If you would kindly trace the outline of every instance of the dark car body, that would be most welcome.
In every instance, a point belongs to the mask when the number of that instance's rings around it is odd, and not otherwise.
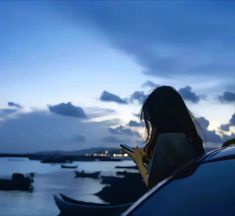
[[[170,177],[161,182],[149,191],[132,205],[127,211],[123,213],[123,216],[150,216],[154,215],[159,216],[181,216],[218,215],[235,216],[235,146],[229,146],[231,147],[221,148],[211,151],[195,161],[192,161],[176,172]]]

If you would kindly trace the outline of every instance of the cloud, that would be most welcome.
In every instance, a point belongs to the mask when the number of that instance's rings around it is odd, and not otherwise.
[[[207,130],[207,129],[209,125],[209,121],[203,117],[200,117],[196,119],[201,127],[205,130]]]
[[[217,134],[215,130],[212,131],[208,130],[209,122],[208,120],[203,117],[199,117],[201,118],[197,118],[196,121],[198,122],[199,126],[198,131],[204,142],[206,143],[210,142],[211,143],[221,143],[221,145],[223,140],[222,137]],[[198,126],[197,123],[196,126]]]
[[[112,109],[103,108],[97,107],[85,107],[82,109],[84,109],[86,114],[89,118],[93,118],[100,117],[116,113],[116,111]]]
[[[199,95],[198,97],[193,91],[192,93],[192,88],[189,86],[185,86],[187,87],[181,88],[180,87],[179,92],[182,97],[186,100],[190,101],[194,103],[198,103],[200,99]]]
[[[20,104],[12,102],[8,102],[8,106],[13,107],[20,109],[23,108]]]
[[[4,118],[10,116],[18,111],[18,109],[0,109],[0,117]]]
[[[147,95],[142,91],[135,91],[130,97],[130,101],[132,102],[136,100],[137,102],[138,100],[139,104],[143,104],[143,103],[147,97]]]
[[[141,85],[143,86],[141,87],[146,87],[155,88],[160,86],[151,81],[147,81]]]
[[[115,128],[110,128],[108,129],[111,134],[118,135],[124,135],[131,136],[135,136],[139,137],[140,136],[138,132],[132,130],[127,128],[124,128],[123,126],[119,126]]]
[[[103,142],[113,144],[120,144],[129,142],[129,141],[121,139],[115,136],[108,136],[104,137],[100,140]]]
[[[143,139],[138,132],[122,126],[119,126],[115,128],[111,128],[111,126],[108,130],[112,137],[116,137],[118,139],[123,139],[120,141],[122,141],[121,143],[128,143],[128,145],[135,146],[141,144],[143,144]],[[120,142],[118,143],[120,144]]]
[[[229,131],[229,130],[231,126],[235,126],[235,113],[234,113],[229,121],[229,123],[227,124],[222,124],[220,127],[220,129],[225,131]]]
[[[85,113],[82,109],[82,108],[75,106],[70,102],[66,103],[61,103],[57,105],[49,105],[48,107],[51,112],[61,115],[66,116],[81,118],[85,118],[87,117]]]
[[[110,127],[108,130],[111,135],[111,138],[109,134],[110,143],[111,142],[113,138],[114,140],[115,142],[115,139],[118,144],[122,143],[126,143],[131,146],[135,146],[141,144],[143,144],[143,139],[138,132],[130,129],[123,126],[119,126],[115,128]]]
[[[228,124],[222,124],[220,127],[221,130],[225,131],[229,131],[230,125]]]
[[[234,48],[230,45],[235,43],[235,34],[234,23],[235,17],[234,10],[235,2],[225,2],[209,1],[201,3],[195,1],[179,2],[168,1],[163,4],[159,1],[153,1],[146,4],[143,2],[110,1],[96,2],[89,2],[71,1],[69,2],[61,2],[58,4],[50,3],[55,7],[65,16],[70,17],[75,23],[94,31],[98,29],[102,31],[112,46],[126,53],[140,65],[143,67],[144,73],[156,76],[174,76],[178,74],[185,75],[201,75],[203,76],[214,75],[222,77],[226,74],[227,77],[234,73],[235,62],[234,61]]]
[[[216,143],[221,143],[221,145],[223,141],[223,137],[222,137],[215,133],[217,132],[215,130],[211,131],[207,130],[206,133],[206,140],[207,142]]]
[[[231,92],[224,92],[223,95],[218,97],[221,102],[226,102],[230,103],[235,102],[235,93]]]
[[[8,108],[0,109],[0,119],[1,117],[0,121],[2,119],[5,119],[14,115],[17,113],[18,113],[18,112],[20,108],[21,110],[22,106],[16,103],[12,102],[8,102],[8,106],[13,108]]]
[[[72,137],[69,141],[78,143],[82,143],[86,142],[86,137],[82,135],[78,134],[76,134],[76,135]]]
[[[144,123],[143,122],[139,122],[132,120],[130,121],[129,121],[128,125],[131,127],[144,127]]]
[[[55,151],[59,150],[64,151],[69,151],[95,147],[109,147],[114,146],[119,147],[117,143],[103,142],[101,138],[111,136],[108,128],[112,127],[118,123],[116,119],[98,122],[84,121],[80,118],[64,118],[59,115],[54,115],[49,112],[38,112],[34,111],[29,113],[20,113],[14,118],[9,118],[4,121],[0,121],[0,152],[13,152],[20,153],[42,151]],[[127,140],[127,136],[124,134],[117,137],[122,140]],[[129,142],[134,144],[135,140],[130,137]]]
[[[127,104],[127,101],[124,99],[122,99],[118,96],[114,94],[110,93],[106,91],[103,91],[103,92],[100,97],[101,102],[102,101],[109,102],[115,102],[119,104]]]
[[[231,118],[229,122],[231,126],[235,126],[235,113],[234,113]]]

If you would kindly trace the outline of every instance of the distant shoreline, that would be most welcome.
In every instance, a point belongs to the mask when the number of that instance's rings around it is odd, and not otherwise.
[[[30,154],[23,154],[9,153],[0,153],[0,158],[5,157],[21,157],[26,158],[24,157],[29,158],[30,156]]]
[[[41,162],[42,163],[71,163],[74,161],[97,161],[95,160],[102,161],[114,161],[129,160],[130,158],[125,157],[121,157],[103,156],[83,155],[76,155],[56,154],[53,153],[49,154],[28,154],[4,153],[0,153],[0,158],[27,158],[30,160],[37,160]]]

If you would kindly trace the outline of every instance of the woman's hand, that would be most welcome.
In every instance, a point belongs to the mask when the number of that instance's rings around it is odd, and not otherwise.
[[[143,177],[143,179],[146,185],[148,186],[148,183],[149,175],[145,165],[144,166],[143,158],[147,157],[146,156],[146,153],[143,148],[142,148],[137,147],[133,149],[133,152],[127,151],[126,151],[128,154],[136,164],[142,177]]]
[[[146,153],[143,148],[141,148],[137,147],[133,149],[133,152],[126,151],[128,154],[136,164],[142,163],[143,165],[143,158],[146,157]]]

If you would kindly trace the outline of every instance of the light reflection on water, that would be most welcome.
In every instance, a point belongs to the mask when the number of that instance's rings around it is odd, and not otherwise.
[[[93,194],[101,190],[104,186],[100,184],[100,179],[82,178],[75,178],[74,169],[62,169],[59,164],[43,164],[37,161],[33,161],[26,159],[16,159],[0,158],[0,177],[10,175],[15,172],[26,174],[31,172],[35,173],[33,185],[34,189],[32,193],[19,191],[0,191],[0,215],[9,216],[16,215],[20,215],[24,216],[28,215],[32,216],[37,215],[58,215],[59,213],[53,199],[53,194],[58,193],[63,193],[77,199],[93,202],[102,203],[103,201],[98,197]],[[74,162],[73,165],[78,165],[77,170],[94,171],[100,170],[102,175],[115,175],[116,170],[115,166],[119,165],[120,166],[133,165],[132,161],[108,162],[100,162],[95,161],[93,162]]]

